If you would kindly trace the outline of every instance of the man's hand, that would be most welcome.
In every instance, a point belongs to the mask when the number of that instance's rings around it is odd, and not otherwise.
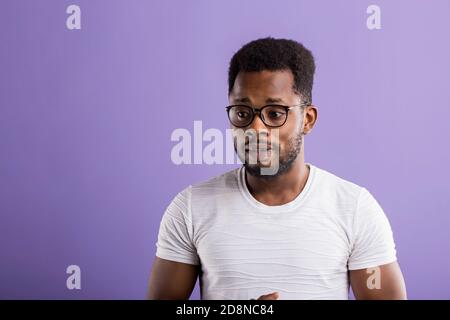
[[[261,295],[257,300],[277,300],[279,297],[279,293],[277,292],[273,292],[265,295]]]

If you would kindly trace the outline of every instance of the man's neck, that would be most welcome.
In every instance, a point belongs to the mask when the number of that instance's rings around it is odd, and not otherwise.
[[[255,199],[267,205],[283,205],[295,199],[302,191],[305,185],[309,175],[309,169],[305,162],[302,154],[299,154],[297,158],[292,165],[290,169],[283,174],[269,179],[266,177],[261,177],[253,176],[247,173],[246,174],[246,181],[248,189]]]

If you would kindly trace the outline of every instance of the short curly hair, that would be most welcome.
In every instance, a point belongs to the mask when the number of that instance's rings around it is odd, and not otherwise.
[[[314,58],[311,52],[300,43],[293,40],[283,39],[268,38],[257,39],[246,44],[238,51],[233,56],[230,62],[228,74],[228,94],[230,94],[233,88],[235,80],[239,72],[256,72],[266,70],[273,71],[286,70],[290,70],[294,77],[294,91],[302,97],[306,103],[312,104],[312,91],[315,68]]]

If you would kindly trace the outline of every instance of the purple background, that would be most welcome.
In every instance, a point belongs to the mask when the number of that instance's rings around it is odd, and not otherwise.
[[[172,131],[177,128],[193,129],[193,120],[202,120],[204,128],[226,129],[228,125],[224,108],[227,103],[227,67],[232,54],[244,43],[265,36],[292,38],[305,44],[315,55],[317,67],[313,100],[319,108],[319,120],[311,135],[306,138],[306,161],[368,188],[379,201],[391,221],[410,298],[450,298],[450,199],[449,195],[450,81],[450,1],[255,1],[116,1],[80,0],[28,1],[2,0],[0,11],[0,298],[144,298],[161,216],[174,195],[189,184],[204,180],[234,167],[221,165],[174,165],[170,159]],[[82,11],[82,30],[67,31],[65,10],[69,4],[79,4]],[[82,289],[69,291],[66,287],[66,267],[71,264],[80,265],[82,272]],[[369,31],[366,26],[366,9],[371,3],[381,6],[382,30]],[[197,288],[192,298],[199,297]]]

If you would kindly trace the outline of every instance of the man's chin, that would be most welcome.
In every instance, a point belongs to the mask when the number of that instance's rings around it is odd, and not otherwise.
[[[244,166],[246,170],[247,173],[251,175],[256,177],[260,177],[269,178],[277,176],[277,173],[271,174],[264,173],[264,172],[266,168],[266,172],[271,170],[270,169],[270,163],[268,164],[256,163],[258,164],[251,164],[245,163]]]
[[[253,176],[257,176],[257,177],[261,176],[261,167],[259,165],[255,164],[251,164],[245,163],[244,166],[246,170],[247,173]]]
[[[245,152],[245,163],[256,168],[259,167],[265,167],[267,168],[271,166],[271,163],[275,161],[274,157],[275,155],[271,152],[273,151],[269,150],[263,152],[253,153],[251,155],[247,149]]]

